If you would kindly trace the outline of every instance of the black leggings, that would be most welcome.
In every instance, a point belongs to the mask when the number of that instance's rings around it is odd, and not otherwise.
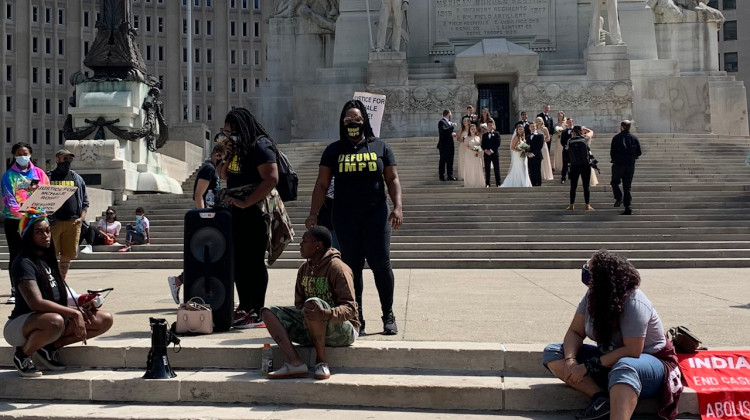
[[[231,207],[233,231],[234,253],[234,277],[238,295],[239,305],[238,309],[248,312],[254,311],[258,314],[265,305],[265,298],[268,282],[268,272],[264,261],[267,245],[267,228],[260,209],[256,206],[252,206],[246,209]]]
[[[339,243],[343,261],[352,269],[355,295],[360,312],[362,311],[363,273],[365,259],[373,272],[376,287],[378,291],[381,305],[381,310],[384,316],[392,312],[394,288],[394,277],[390,260],[390,245],[391,227],[387,220],[389,212],[387,202],[363,208],[346,208],[334,207],[333,220]]]
[[[19,221],[18,219],[14,219],[6,218],[4,222],[4,230],[9,249],[9,261],[8,272],[11,273],[12,265],[15,259],[20,252],[22,247],[22,239],[18,233]],[[14,291],[11,280],[11,290]]]
[[[591,167],[588,165],[570,165],[570,204],[575,204],[576,192],[579,176],[583,185],[585,203],[589,205],[590,199],[590,189]]]

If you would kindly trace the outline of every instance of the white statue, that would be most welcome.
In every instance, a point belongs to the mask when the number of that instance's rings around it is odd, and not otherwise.
[[[588,45],[593,46],[603,45],[600,39],[600,31],[603,30],[600,20],[601,16],[601,6],[603,1],[606,1],[608,26],[607,30],[610,40],[610,45],[624,45],[621,33],[617,8],[617,0],[592,0],[592,17],[590,29]]]
[[[685,21],[689,19],[689,12],[694,12],[699,21],[708,22],[717,22],[721,23],[725,20],[723,14],[718,10],[707,6],[706,0],[649,0],[647,5],[653,9],[656,23],[676,23]]]
[[[390,50],[394,52],[399,52],[400,48],[402,29],[403,17],[409,6],[409,0],[382,0],[379,20],[378,25],[378,31],[376,51],[381,51],[385,50],[387,35],[387,31],[389,19],[392,15],[392,26],[393,28],[391,37]]]

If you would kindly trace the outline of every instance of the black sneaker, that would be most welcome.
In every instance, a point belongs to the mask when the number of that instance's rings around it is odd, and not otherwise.
[[[576,418],[579,420],[592,420],[604,418],[609,416],[610,411],[610,401],[608,397],[600,396],[593,399],[587,408],[583,410],[576,414]]]
[[[383,335],[393,335],[397,334],[398,330],[395,318],[392,311],[387,315],[382,317],[384,328]]]
[[[20,347],[17,347],[13,360],[14,364],[17,369],[20,376],[25,377],[38,377],[42,376],[42,372],[37,369],[31,357],[24,354]]]
[[[36,356],[37,361],[42,369],[54,371],[61,371],[66,369],[66,366],[60,363],[60,354],[59,349],[55,348],[52,344],[49,344],[36,351],[37,358]]]
[[[614,207],[616,207],[616,208],[621,206],[622,204],[622,200],[618,199],[616,199],[614,203]]]

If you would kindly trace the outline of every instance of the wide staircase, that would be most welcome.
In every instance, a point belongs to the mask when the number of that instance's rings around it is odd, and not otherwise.
[[[624,216],[614,207],[609,185],[608,135],[599,135],[592,148],[601,163],[600,185],[592,188],[593,211],[566,211],[569,184],[561,185],[558,177],[535,189],[463,188],[460,182],[441,182],[436,178],[437,154],[434,137],[390,140],[397,158],[404,199],[404,225],[392,238],[393,263],[396,268],[577,268],[596,249],[607,248],[626,255],[639,267],[750,267],[750,196],[744,159],[750,146],[748,137],[668,135],[640,135],[644,154],[637,164],[634,193],[634,215]],[[366,410],[450,410],[450,414],[434,414],[441,418],[456,418],[478,412],[539,418],[584,407],[587,399],[554,379],[540,365],[542,345],[530,344],[359,340],[352,348],[330,348],[329,358],[336,375],[326,382],[307,379],[268,382],[259,371],[262,340],[213,335],[185,341],[181,353],[169,353],[170,362],[178,371],[177,379],[156,381],[141,380],[151,340],[144,336],[95,340],[88,346],[73,346],[62,351],[63,362],[74,369],[35,380],[21,380],[12,369],[0,370],[0,403],[24,404],[25,410],[13,413],[14,418],[41,418],[41,404],[54,403],[57,411],[43,418],[77,418],[63,414],[84,403],[87,416],[98,418],[175,418],[174,407],[181,407],[183,416],[231,407],[269,404],[358,408]],[[144,206],[152,224],[152,245],[135,246],[131,252],[117,252],[117,246],[95,247],[95,253],[81,255],[73,264],[73,270],[88,268],[180,268],[182,264],[183,216],[193,206],[188,194],[180,195],[135,195],[115,204],[123,224],[132,223],[135,207]],[[287,205],[300,239],[323,143],[282,145],[300,175],[300,199]],[[298,247],[292,244],[273,268],[297,268],[300,263]],[[680,402],[681,413],[698,413],[696,394],[687,389]],[[508,170],[508,136],[503,136],[502,175]],[[12,357],[12,348],[0,346],[0,364],[7,366]],[[638,412],[654,413],[656,400],[639,402]],[[284,359],[274,347],[276,367]],[[108,410],[124,409],[131,410],[125,415]],[[192,190],[192,178],[185,183],[185,190]],[[308,352],[304,356],[311,362],[315,357]],[[7,261],[7,247],[1,257]]]
[[[700,135],[664,135],[642,134],[640,138],[644,154],[637,162],[634,184],[634,215],[623,216],[613,206],[608,149],[611,135],[600,135],[593,141],[593,151],[600,162],[599,185],[592,188],[592,201],[595,211],[582,211],[583,193],[579,185],[576,211],[567,211],[569,184],[560,185],[559,174],[541,187],[520,189],[464,188],[460,182],[442,182],[437,179],[437,154],[435,138],[414,138],[389,140],[396,156],[403,191],[404,225],[392,236],[392,259],[394,268],[575,268],[596,249],[606,248],[623,254],[641,268],[750,267],[750,169],[743,164],[750,142],[747,137]],[[135,207],[143,206],[151,223],[152,245],[133,246],[131,252],[117,252],[120,246],[96,246],[92,254],[81,254],[72,268],[181,268],[183,255],[184,215],[193,206],[190,194],[174,195],[130,195],[127,200],[114,203],[122,225],[133,223]],[[310,194],[316,178],[319,159],[325,142],[281,145],[300,175],[299,200],[286,204],[299,240],[309,208]],[[296,268],[301,262],[297,246],[290,245],[273,267]],[[501,176],[508,171],[508,136],[502,136]],[[3,268],[7,267],[7,248],[3,237],[0,250]],[[194,175],[182,185],[185,191],[192,191]]]

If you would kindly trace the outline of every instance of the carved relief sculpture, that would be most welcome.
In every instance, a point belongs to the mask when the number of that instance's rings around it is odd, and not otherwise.
[[[688,12],[695,12],[697,20],[701,22],[722,22],[725,20],[723,15],[719,10],[712,8],[707,5],[705,0],[649,0],[648,5],[652,8],[655,19],[655,23],[677,23],[684,22],[689,19]]]
[[[340,0],[281,0],[277,6],[275,11],[269,18],[292,18],[300,16],[308,19],[324,30],[332,33],[335,32],[335,24],[339,14],[339,4]]]
[[[608,24],[607,31],[609,35],[609,45],[620,45],[624,44],[621,33],[617,8],[617,0],[592,0],[592,17],[589,35],[588,46],[594,46],[603,45],[607,42],[602,42],[600,36],[603,26],[600,21],[601,17],[601,8],[602,2],[606,1],[607,15],[607,20]]]
[[[382,51],[386,50],[387,32],[389,20],[392,20],[392,32],[390,41],[390,51],[399,52],[400,48],[402,32],[402,28],[404,17],[408,10],[409,4],[409,0],[382,0],[380,13],[380,17],[378,23],[378,31],[376,51]]]

